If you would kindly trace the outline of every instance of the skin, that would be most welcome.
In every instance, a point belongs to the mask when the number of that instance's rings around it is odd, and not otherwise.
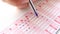
[[[21,9],[27,8],[29,5],[29,0],[3,0],[3,1],[15,6]],[[38,0],[32,0],[34,2]]]

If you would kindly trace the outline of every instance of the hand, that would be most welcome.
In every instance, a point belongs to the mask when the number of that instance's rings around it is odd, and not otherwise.
[[[18,7],[19,8],[24,9],[22,8],[27,8],[29,5],[29,0],[2,0],[8,3]],[[34,2],[38,0],[32,0]]]

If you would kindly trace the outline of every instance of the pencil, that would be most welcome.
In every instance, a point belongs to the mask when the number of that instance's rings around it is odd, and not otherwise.
[[[29,2],[31,6],[31,7],[33,10],[36,16],[38,17],[38,15],[36,11],[37,11],[32,1],[33,0],[29,0]]]

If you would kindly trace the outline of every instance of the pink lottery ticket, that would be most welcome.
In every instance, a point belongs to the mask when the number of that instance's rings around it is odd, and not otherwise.
[[[40,0],[40,2],[37,2],[36,10],[37,9],[38,16],[37,18],[32,10],[30,10],[23,15],[22,14],[21,18],[18,19],[8,27],[2,31],[1,30],[0,34],[57,34],[58,30],[59,32],[60,26],[60,0]]]

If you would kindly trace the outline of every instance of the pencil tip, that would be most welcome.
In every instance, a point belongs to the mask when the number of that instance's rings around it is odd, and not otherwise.
[[[38,15],[35,11],[35,13],[38,18]]]

